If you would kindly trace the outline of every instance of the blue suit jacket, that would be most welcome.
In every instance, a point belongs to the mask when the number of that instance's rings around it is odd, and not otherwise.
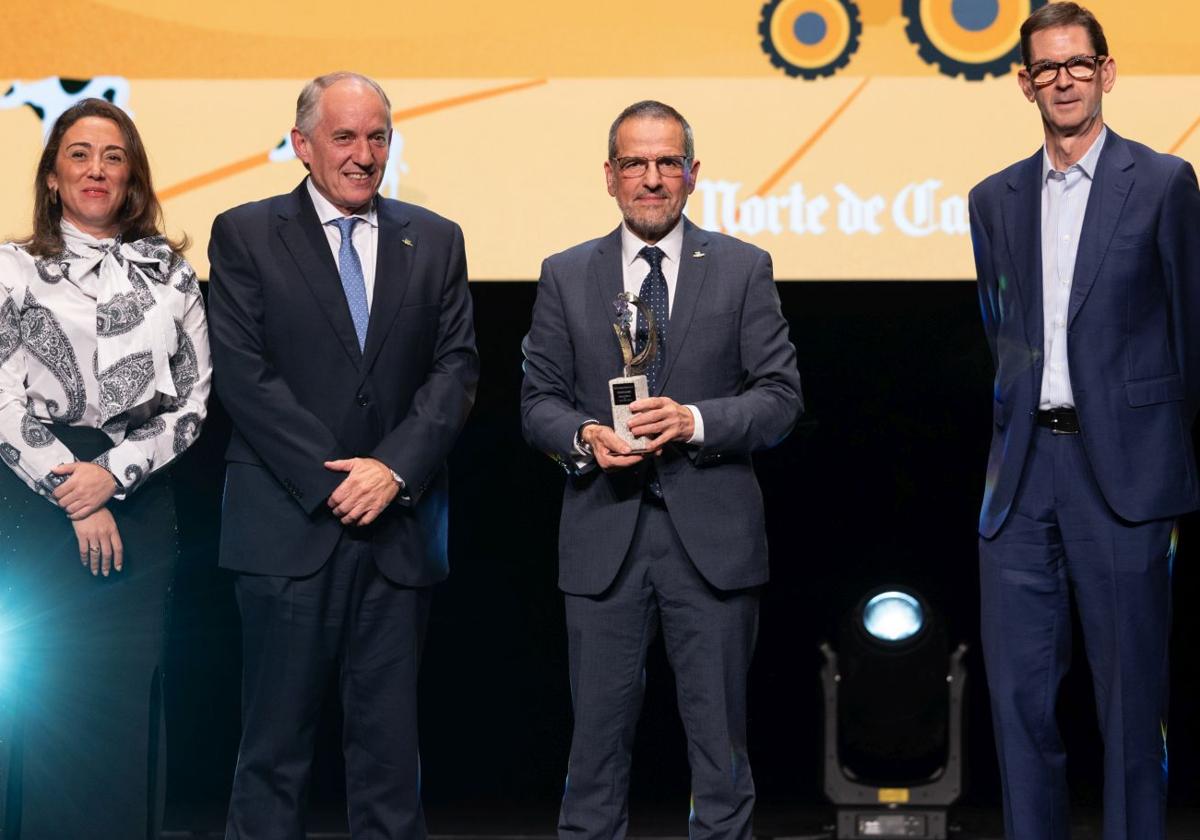
[[[698,407],[704,423],[704,447],[669,445],[657,461],[658,475],[672,520],[694,564],[711,584],[724,590],[764,584],[769,574],[762,499],[751,461],[751,452],[778,444],[790,431],[802,410],[799,373],[774,284],[770,257],[765,251],[727,236],[705,231],[685,221],[681,264],[669,323],[667,351],[657,393]],[[574,435],[587,418],[612,423],[607,381],[621,373],[621,355],[612,327],[614,298],[624,289],[619,229],[549,258],[543,264],[530,330],[523,345],[526,358],[522,397],[523,432],[528,442],[565,465],[572,464]],[[572,594],[599,594],[613,581],[631,542],[645,483],[641,466],[608,474],[596,469],[570,475],[565,488],[559,538],[560,588]]]
[[[220,561],[223,567],[260,574],[303,576],[317,571],[331,554],[343,528],[326,507],[327,498],[346,475],[325,470],[323,461],[371,455],[405,478],[410,499],[393,503],[370,528],[375,560],[387,578],[406,585],[427,585],[446,577],[447,483],[444,463],[473,403],[478,371],[462,234],[458,225],[414,205],[379,198],[375,287],[364,352],[360,351],[336,264],[303,182],[294,192],[238,207],[217,216],[212,230],[209,314],[217,391],[233,422],[223,504]]]
[[[1200,506],[1191,428],[1200,400],[1200,197],[1195,174],[1189,163],[1122,138],[1110,129],[1096,168],[1080,238],[1068,312],[1068,363],[1085,452],[1105,499],[1117,516],[1132,521],[1174,517]],[[1004,523],[1018,487],[1039,404],[1044,356],[1041,239],[1041,150],[1036,154],[984,180],[969,194],[971,228],[984,326],[995,365],[994,425],[979,529],[982,536],[992,537]]]

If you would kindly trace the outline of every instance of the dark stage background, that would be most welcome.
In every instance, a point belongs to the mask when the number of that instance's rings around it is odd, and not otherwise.
[[[914,585],[946,616],[953,638],[969,643],[968,803],[989,808],[1000,799],[977,630],[976,523],[991,416],[990,366],[972,283],[837,283],[780,283],[779,290],[799,356],[808,413],[788,441],[757,459],[767,505],[773,579],[764,592],[758,650],[751,685],[751,755],[763,807],[820,806],[819,641],[868,588],[886,582]],[[565,767],[570,725],[562,604],[555,587],[557,526],[563,477],[556,465],[524,445],[519,430],[520,341],[528,326],[535,283],[472,283],[482,374],[476,407],[451,461],[451,577],[437,588],[422,677],[422,746],[425,801],[433,829],[454,815],[528,812],[532,831],[552,832]],[[168,665],[169,827],[215,828],[222,820],[238,743],[239,624],[230,575],[216,569],[216,544],[227,416],[214,400],[210,421],[196,449],[174,469],[186,549],[177,580]],[[1192,600],[1200,595],[1200,576],[1193,567],[1200,520],[1186,520],[1176,566],[1171,745],[1171,802],[1200,805],[1200,728],[1194,714],[1200,694],[1200,668],[1190,646],[1200,628]],[[678,812],[681,832],[688,807],[688,778],[682,730],[674,711],[674,688],[660,644],[651,655],[647,695],[635,753],[632,808]],[[1100,802],[1100,754],[1087,668],[1077,636],[1075,666],[1060,705],[1075,799],[1087,807]],[[340,812],[343,799],[336,701],[331,693],[310,800],[317,811]]]

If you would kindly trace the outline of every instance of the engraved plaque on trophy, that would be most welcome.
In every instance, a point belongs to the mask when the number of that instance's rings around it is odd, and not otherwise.
[[[621,292],[614,301],[616,319],[612,325],[620,347],[623,364],[623,375],[609,380],[608,384],[613,420],[612,427],[618,436],[632,447],[633,453],[645,451],[649,437],[632,435],[627,425],[633,415],[628,406],[635,401],[649,396],[647,380],[644,371],[657,351],[657,334],[653,313],[637,296],[629,292]],[[647,338],[643,346],[635,353],[635,335],[636,329],[635,310],[646,322]]]

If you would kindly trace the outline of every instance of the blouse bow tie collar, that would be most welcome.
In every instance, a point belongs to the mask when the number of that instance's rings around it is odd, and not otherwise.
[[[61,225],[65,248],[60,265],[64,274],[88,294],[95,291],[97,348],[96,363],[98,376],[116,365],[153,366],[152,386],[159,394],[174,398],[177,393],[170,370],[170,358],[178,348],[178,336],[174,320],[165,302],[172,265],[178,259],[164,236],[155,236],[124,243],[119,236],[112,239],[97,239],[64,221]],[[100,394],[102,423],[120,411]],[[90,289],[80,284],[80,280],[95,270],[97,280]]]

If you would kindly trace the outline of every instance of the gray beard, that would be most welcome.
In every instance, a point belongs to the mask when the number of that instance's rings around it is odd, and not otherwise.
[[[624,218],[626,226],[641,239],[649,244],[654,244],[667,235],[676,225],[679,221],[679,215],[660,224],[644,225],[627,215]]]

